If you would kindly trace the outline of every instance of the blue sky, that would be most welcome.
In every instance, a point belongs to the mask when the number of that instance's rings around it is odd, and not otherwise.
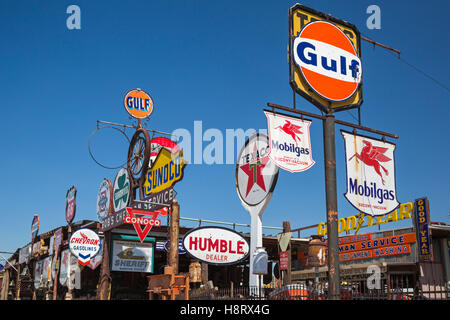
[[[292,106],[287,57],[288,33],[288,10],[296,1],[39,1],[8,0],[0,2],[0,86],[2,93],[1,157],[2,179],[0,186],[1,202],[0,251],[13,251],[29,242],[33,214],[40,214],[40,232],[45,232],[66,223],[64,214],[66,190],[74,184],[78,188],[76,220],[88,219],[96,220],[95,206],[98,187],[103,178],[113,180],[117,170],[107,170],[97,165],[88,154],[88,140],[98,120],[132,124],[122,105],[123,94],[131,88],[146,89],[154,99],[155,109],[148,123],[148,128],[169,132],[182,127],[193,132],[194,121],[202,121],[203,129],[262,129],[268,127],[263,110],[267,102]],[[362,41],[362,50],[364,102],[361,109],[363,125],[399,135],[396,152],[397,195],[400,202],[410,202],[425,195],[430,199],[431,220],[449,223],[448,197],[450,180],[448,139],[449,91],[418,72],[387,51]],[[444,37],[450,30],[447,14],[450,7],[445,1],[428,1],[426,6],[418,1],[303,1],[305,5],[355,24],[364,36],[400,50],[402,58],[450,87],[449,43]],[[312,154],[316,164],[306,172],[293,174],[281,170],[274,195],[262,218],[263,225],[281,227],[283,221],[290,221],[292,229],[326,221],[323,155],[322,123],[315,119],[311,126]],[[184,180],[175,186],[183,217],[197,218],[249,224],[251,219],[241,204],[234,186],[234,165],[203,165],[187,165]],[[128,145],[125,138],[111,130],[102,130],[93,139],[93,151],[104,164],[116,166],[125,160]],[[339,217],[347,217],[357,213],[342,195],[346,192],[344,142],[338,131],[344,127],[336,126],[336,147]],[[81,10],[81,31],[66,28],[67,6],[77,4]],[[381,30],[368,30],[366,8],[373,3],[381,8]],[[297,107],[306,111],[320,113],[315,107],[297,95]],[[336,119],[355,122],[356,110],[337,114]],[[390,224],[390,228],[412,225],[409,221]],[[275,234],[274,230],[264,230],[264,234]],[[131,139],[132,130],[126,132]]]

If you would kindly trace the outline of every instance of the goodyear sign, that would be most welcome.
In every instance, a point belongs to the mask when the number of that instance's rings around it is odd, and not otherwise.
[[[429,228],[430,218],[429,203],[427,198],[421,198],[414,201],[414,213],[415,227],[418,241],[419,261],[432,261],[432,255],[431,240]]]
[[[172,154],[169,150],[162,148],[157,157],[152,167],[148,169],[145,175],[144,186],[144,195],[146,196],[160,192],[172,186],[183,178],[183,173],[187,162],[182,157],[181,151]]]
[[[289,48],[290,84],[294,91],[326,113],[331,109],[335,111],[359,107],[363,103],[362,90],[362,72],[360,34],[356,27],[349,23],[298,4],[289,9]]]
[[[413,203],[409,202],[401,204],[397,210],[395,210],[384,216],[378,216],[375,218],[371,216],[360,213],[356,215],[345,218],[340,218],[338,221],[338,232],[341,233],[354,230],[356,235],[360,228],[369,227],[391,222],[399,221],[412,218]],[[326,227],[326,223],[323,222],[318,225],[317,234],[322,236],[327,233]]]

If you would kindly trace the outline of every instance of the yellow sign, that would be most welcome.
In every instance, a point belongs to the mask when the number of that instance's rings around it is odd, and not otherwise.
[[[323,111],[326,112],[331,109],[335,111],[359,107],[363,101],[361,80],[360,84],[351,96],[343,100],[330,98],[326,99],[322,92],[316,88],[300,68],[296,60],[298,53],[298,48],[297,43],[305,26],[313,22],[324,21],[330,23],[343,32],[342,38],[348,38],[350,44],[346,47],[353,47],[356,56],[360,58],[361,54],[360,34],[356,27],[349,23],[317,11],[299,4],[295,4],[289,11],[289,53],[290,75],[290,84],[294,91]],[[303,61],[307,60],[306,63],[310,64],[315,61],[318,69],[320,62],[323,66],[325,60],[325,68],[327,72],[323,78],[331,81],[332,82],[343,77],[341,72],[348,76],[351,70],[344,65],[342,61],[351,62],[343,57],[338,57],[324,56],[324,53],[320,56],[319,48],[315,48],[318,45],[308,44],[310,52],[306,54],[309,58],[304,58]],[[319,43],[326,41],[330,45],[336,42],[340,42],[339,37],[327,31],[324,35],[318,32],[318,36],[323,37]],[[313,68],[316,71],[308,76],[314,78],[318,75],[318,71]],[[334,76],[329,74],[331,69],[337,74]],[[327,90],[332,89],[336,85],[329,85]],[[311,52],[312,48],[316,49],[317,53]],[[343,64],[338,69],[338,64]],[[337,47],[342,45],[334,44]],[[323,79],[319,83],[324,83]],[[321,30],[315,26],[315,29]],[[332,68],[327,64],[331,64]]]
[[[183,178],[184,166],[185,168],[187,162],[183,159],[181,151],[173,154],[169,150],[162,148],[157,157],[152,167],[147,170],[144,183],[144,192],[145,196],[162,191],[172,186]]]
[[[360,213],[356,215],[345,218],[340,218],[338,221],[338,233],[341,233],[353,230],[355,230],[355,234],[362,228],[369,227],[391,222],[400,221],[406,219],[411,219],[413,207],[413,203],[409,202],[400,205],[399,209],[395,210],[388,214],[384,216],[380,216],[374,217]],[[317,234],[322,236],[326,234],[327,230],[326,224],[327,223],[323,222],[318,225]],[[367,225],[365,223],[367,218]]]

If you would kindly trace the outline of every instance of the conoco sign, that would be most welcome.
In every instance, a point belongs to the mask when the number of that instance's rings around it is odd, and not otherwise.
[[[195,259],[197,259],[209,264],[223,265],[236,264],[246,259],[249,253],[249,243],[239,234],[230,229],[218,227],[201,227],[190,231],[183,237],[183,246],[187,253]]]

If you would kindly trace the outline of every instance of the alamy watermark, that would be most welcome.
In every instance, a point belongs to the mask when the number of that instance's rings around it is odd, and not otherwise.
[[[238,155],[246,140],[256,132],[263,134],[267,134],[267,129],[260,129],[258,130],[251,128],[245,130],[241,128],[220,130],[216,128],[209,128],[204,130],[202,121],[194,121],[193,126],[193,131],[183,128],[176,129],[171,133],[178,138],[176,141],[178,145],[183,151],[183,157],[190,164],[205,164],[209,165],[218,164],[235,164]]]

